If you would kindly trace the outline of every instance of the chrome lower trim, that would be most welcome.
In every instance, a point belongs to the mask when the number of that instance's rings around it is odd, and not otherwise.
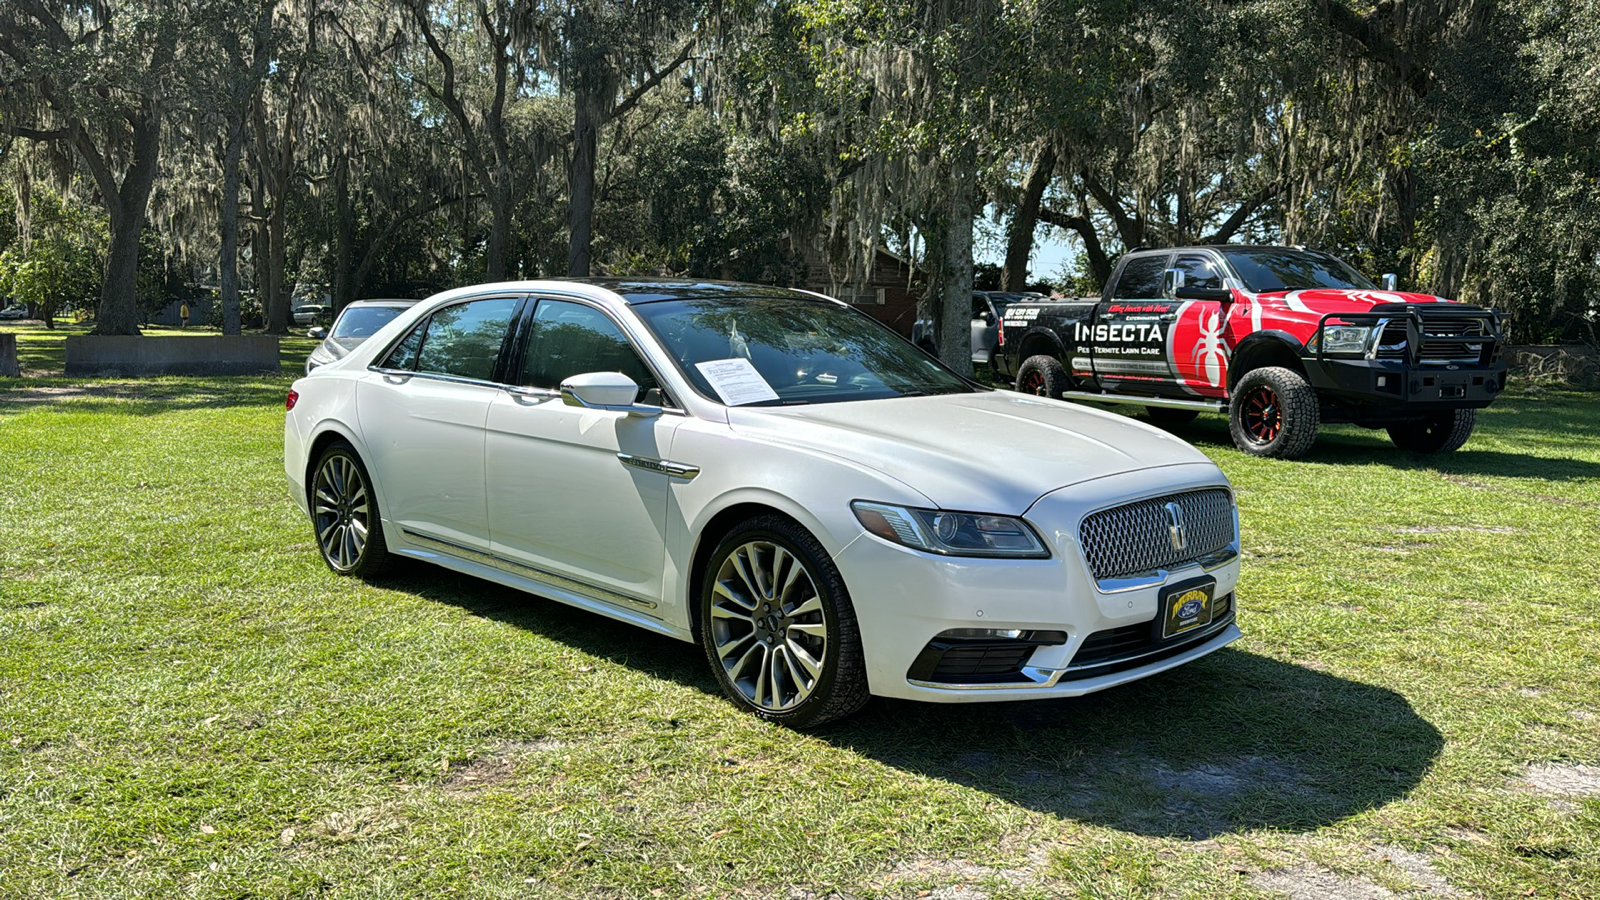
[[[980,684],[955,684],[907,678],[907,683],[916,687],[947,691],[970,692],[1020,690],[1043,690],[1056,687],[1067,674],[1078,676],[1082,673],[1092,673],[1094,667],[1064,668],[1057,669],[1024,666],[1020,673],[1029,680],[1025,682],[1004,682]],[[1165,662],[1177,656],[1199,649],[1224,637],[1230,642],[1240,636],[1234,619],[1230,619],[1185,644],[1177,646],[1169,645],[1152,649],[1149,653],[1104,664],[1122,666],[1116,671],[1126,671],[1137,666],[1125,666],[1129,663],[1137,663],[1141,658],[1173,650],[1178,651],[1155,662]],[[1072,681],[1087,680],[1076,676]]]
[[[688,481],[692,481],[700,472],[700,467],[655,458],[638,456],[620,452],[615,455],[625,465],[647,471],[663,474]]]
[[[1066,391],[1059,396],[1064,399],[1079,400],[1099,403],[1137,405],[1141,406],[1219,412],[1226,409],[1226,403],[1221,401],[1190,400],[1077,391]]]
[[[625,595],[585,582],[449,541],[434,537],[402,527],[403,534],[410,540],[455,557],[485,565],[516,576],[528,578],[553,587],[578,593],[599,601],[637,608],[654,609],[658,607],[658,602]]]
[[[1236,541],[1221,550],[1173,569],[1158,569],[1116,578],[1101,579],[1095,582],[1097,590],[1103,594],[1114,594],[1147,588],[1165,583],[1174,575],[1186,573],[1198,567],[1202,572],[1209,573],[1233,562],[1239,558],[1239,545]]]

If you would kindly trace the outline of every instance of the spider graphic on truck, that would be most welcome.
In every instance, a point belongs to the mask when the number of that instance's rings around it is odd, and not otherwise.
[[[1264,457],[1296,458],[1310,450],[1321,424],[1338,422],[1385,429],[1398,448],[1419,453],[1449,452],[1463,446],[1475,428],[1476,410],[1487,407],[1506,386],[1500,320],[1494,311],[1423,294],[1398,292],[1390,275],[1381,288],[1334,256],[1298,248],[1223,245],[1135,251],[1123,256],[1100,298],[1013,303],[1005,309],[992,362],[997,375],[1014,381],[1017,390],[1055,398],[1140,405],[1157,425],[1181,425],[1202,412],[1226,412],[1233,441],[1244,452]]]

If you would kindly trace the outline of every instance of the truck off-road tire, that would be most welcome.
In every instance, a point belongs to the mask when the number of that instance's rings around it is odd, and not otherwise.
[[[1064,392],[1071,389],[1071,379],[1059,360],[1052,356],[1040,354],[1028,357],[1019,367],[1015,387],[1019,392],[1059,399]]]
[[[1475,427],[1476,409],[1459,409],[1436,412],[1414,421],[1390,426],[1386,429],[1392,441],[1400,449],[1417,453],[1430,454],[1457,450],[1467,442]]]
[[[1242,452],[1261,457],[1293,459],[1303,456],[1315,442],[1320,422],[1320,406],[1315,391],[1303,376],[1291,369],[1280,367],[1263,367],[1247,372],[1233,389],[1229,407],[1229,427],[1233,442]]]
[[[1198,410],[1176,408],[1158,407],[1145,407],[1146,416],[1152,424],[1165,428],[1176,427],[1188,424],[1198,417]]]

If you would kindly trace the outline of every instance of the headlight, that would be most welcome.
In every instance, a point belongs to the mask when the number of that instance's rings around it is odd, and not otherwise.
[[[1024,558],[1048,558],[1050,553],[1029,525],[1020,519],[1004,516],[902,507],[863,501],[855,501],[850,505],[858,520],[872,534],[894,543],[931,553],[957,556]]]
[[[1322,352],[1328,355],[1364,356],[1367,350],[1369,342],[1375,332],[1375,328],[1370,326],[1332,325],[1323,328],[1319,334]]]

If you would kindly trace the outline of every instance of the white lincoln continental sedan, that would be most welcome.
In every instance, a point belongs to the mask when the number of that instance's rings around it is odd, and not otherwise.
[[[1238,520],[1231,488],[1219,469],[1185,441],[1126,417],[1045,398],[988,389],[964,379],[859,311],[819,295],[748,284],[622,280],[517,282],[452,289],[406,310],[347,356],[296,382],[287,399],[285,465],[293,496],[311,518],[322,557],[335,572],[371,576],[395,555],[420,559],[700,644],[726,695],[760,717],[802,728],[848,715],[874,695],[940,702],[1012,700],[1078,695],[1127,683],[1197,659],[1237,639]]]

